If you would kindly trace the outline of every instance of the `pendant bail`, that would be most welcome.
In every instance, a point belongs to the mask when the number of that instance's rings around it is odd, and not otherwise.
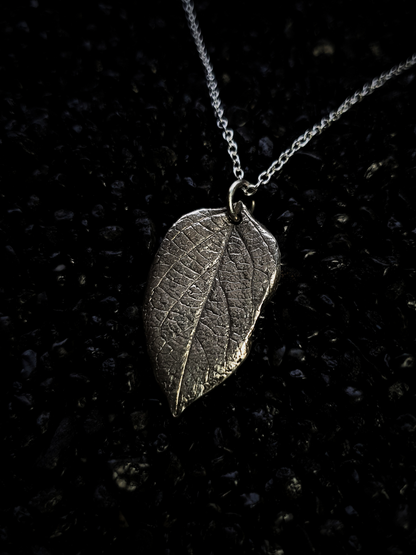
[[[249,182],[243,179],[239,180],[236,180],[231,186],[228,193],[228,210],[229,216],[232,222],[236,224],[240,223],[241,219],[240,213],[236,211],[234,206],[233,199],[235,193],[238,189],[243,188],[250,186]],[[255,205],[255,201],[253,199],[251,202],[251,207],[249,210],[251,214],[254,212]]]

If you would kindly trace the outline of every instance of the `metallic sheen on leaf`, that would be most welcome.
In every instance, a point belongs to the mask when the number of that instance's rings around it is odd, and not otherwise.
[[[144,307],[144,320],[149,352],[157,380],[166,394],[172,412],[176,417],[191,403],[224,381],[248,357],[251,335],[263,305],[275,291],[280,275],[280,252],[275,238],[255,220],[243,204],[239,203],[241,222],[235,225],[229,220],[226,209],[201,209],[183,216],[169,230],[157,253],[150,272]]]

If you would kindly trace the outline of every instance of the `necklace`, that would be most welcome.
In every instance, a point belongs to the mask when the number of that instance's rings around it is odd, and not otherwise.
[[[156,378],[165,393],[173,415],[177,416],[194,401],[221,383],[237,369],[249,354],[252,333],[262,308],[276,290],[280,275],[280,251],[274,236],[253,217],[254,201],[248,209],[242,201],[234,202],[235,193],[240,188],[246,196],[250,197],[290,160],[293,155],[338,119],[353,106],[392,78],[416,65],[416,54],[373,80],[344,101],[338,108],[295,140],[258,178],[255,184],[249,183],[244,177],[233,132],[229,127],[219,96],[218,86],[191,0],[182,0],[189,27],[204,68],[209,92],[217,123],[227,144],[236,180],[229,189],[227,207],[216,209],[201,209],[181,217],[171,228],[162,242],[150,270],[143,312],[148,348]]]

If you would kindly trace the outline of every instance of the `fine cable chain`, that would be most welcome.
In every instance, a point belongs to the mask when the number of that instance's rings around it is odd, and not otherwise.
[[[273,175],[281,169],[298,150],[306,146],[316,135],[320,134],[345,113],[353,106],[382,86],[392,78],[398,76],[407,70],[416,65],[416,53],[415,53],[405,61],[393,67],[362,87],[344,101],[336,110],[332,111],[317,124],[296,139],[289,148],[280,154],[267,170],[259,174],[257,184],[251,184],[247,182],[241,187],[247,196],[255,194],[260,186],[268,183]],[[219,95],[218,85],[196,15],[194,4],[192,0],[182,0],[183,5],[189,28],[193,38],[200,58],[204,67],[210,99],[217,119],[217,125],[222,131],[223,138],[228,142],[228,151],[233,163],[233,170],[235,177],[239,180],[243,180],[244,175],[238,153],[237,145],[233,138],[234,134],[233,130],[228,128],[228,121],[224,116],[224,110]]]
[[[219,97],[218,83],[215,77],[212,65],[202,35],[192,0],[182,0],[182,2],[189,28],[193,37],[199,56],[204,66],[207,84],[212,105],[214,109],[217,120],[217,125],[222,131],[223,138],[228,142],[228,151],[233,163],[233,171],[236,178],[242,180],[244,176],[244,172],[241,167],[240,159],[237,152],[237,145],[233,138],[234,134],[233,130],[228,128],[228,121],[224,116],[224,109],[221,101]]]

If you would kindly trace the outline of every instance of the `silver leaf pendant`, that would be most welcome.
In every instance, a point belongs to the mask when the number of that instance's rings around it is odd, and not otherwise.
[[[150,272],[143,310],[146,336],[156,378],[166,395],[173,415],[177,416],[194,401],[221,383],[236,370],[249,354],[253,329],[263,306],[276,289],[280,274],[280,251],[274,236],[254,219],[243,203],[238,203],[242,221],[237,224],[231,223],[226,209],[201,209],[181,217],[168,232],[157,253]]]

